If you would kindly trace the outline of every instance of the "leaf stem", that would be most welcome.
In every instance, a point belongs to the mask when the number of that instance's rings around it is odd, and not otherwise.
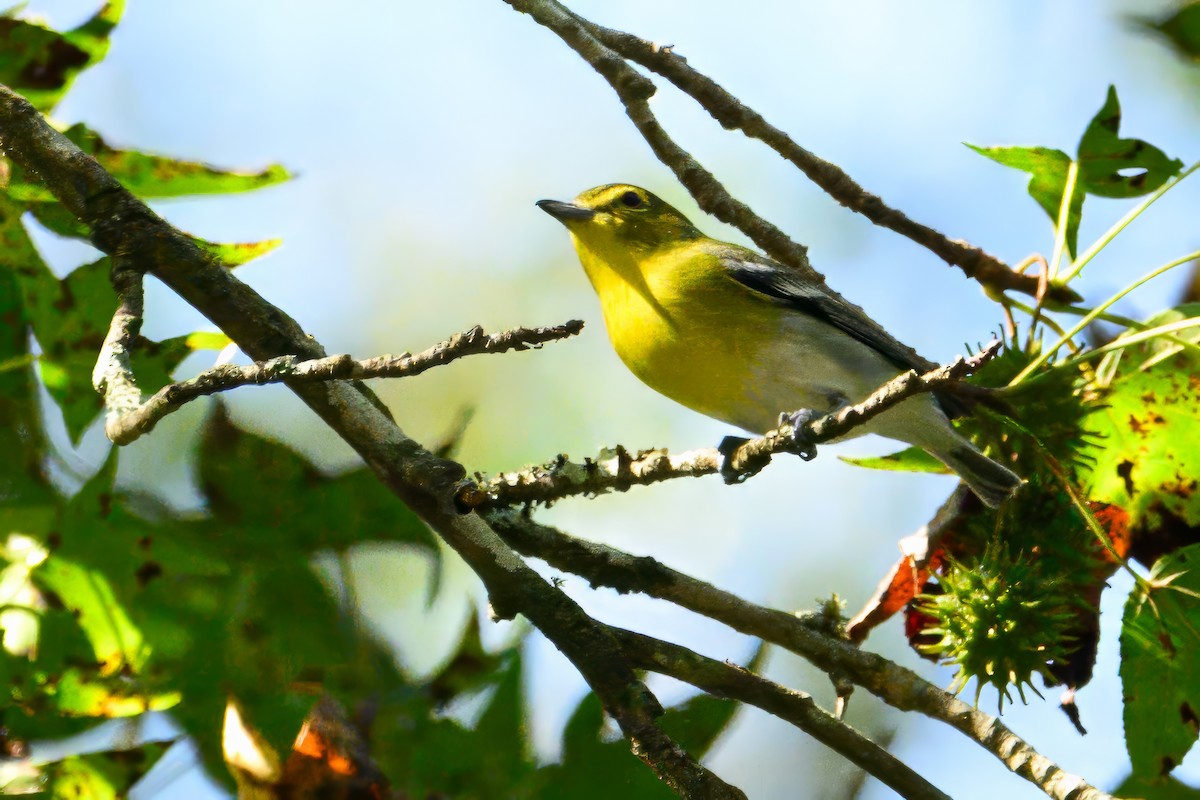
[[[1167,263],[1147,273],[1137,280],[1131,283],[1085,314],[1074,326],[1064,333],[1060,332],[1060,338],[1045,350],[1010,381],[1010,387],[1018,384],[1052,357],[1068,341],[1118,301],[1140,286],[1172,269],[1200,258],[1200,251],[1195,251],[1182,257]]]

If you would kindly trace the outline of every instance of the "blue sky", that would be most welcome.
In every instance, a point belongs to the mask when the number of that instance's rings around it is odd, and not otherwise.
[[[740,234],[701,214],[632,128],[608,86],[554,36],[498,0],[442,3],[132,0],[107,62],[83,76],[57,114],[64,121],[85,120],[115,143],[249,170],[277,160],[297,172],[296,181],[249,196],[161,203],[159,210],[178,226],[217,241],[284,238],[284,247],[240,274],[335,352],[369,355],[419,349],[477,323],[492,328],[584,318],[584,336],[534,352],[455,365],[417,379],[378,387],[408,433],[430,440],[449,427],[454,409],[471,404],[478,412],[460,455],[471,469],[500,470],[566,453],[581,458],[606,445],[684,449],[711,445],[731,431],[651,393],[626,372],[606,344],[597,304],[561,228],[532,205],[539,197],[569,198],[588,186],[621,180],[641,184],[672,200],[712,235],[741,240]],[[969,152],[961,143],[1049,145],[1070,151],[1113,83],[1125,111],[1123,132],[1147,139],[1188,163],[1199,157],[1197,74],[1123,21],[1166,5],[1148,0],[891,3],[883,0],[733,4],[693,0],[590,0],[571,7],[596,21],[671,45],[794,138],[912,217],[1012,261],[1052,249],[1050,221],[1024,192],[1025,178]],[[866,472],[836,461],[835,453],[887,452],[891,442],[859,440],[826,449],[814,463],[782,462],[742,487],[726,488],[712,478],[560,504],[544,517],[574,533],[648,555],[758,601],[799,609],[836,590],[855,609],[898,554],[895,542],[923,523],[954,483],[947,478]],[[653,103],[669,130],[739,196],[802,243],[833,286],[930,358],[946,360],[996,331],[1001,318],[976,287],[920,248],[840,208],[774,154],[712,123],[691,101],[665,86]],[[1115,634],[1125,583],[1115,578],[1104,605],[1105,628],[1096,680],[1078,696],[1090,735],[1079,738],[1051,699],[1006,711],[1004,720],[1064,768],[1108,787],[1125,772]],[[453,564],[435,615],[421,610],[421,567],[403,554],[371,551],[358,557],[376,620],[411,670],[428,669],[480,591],[464,568]],[[856,696],[850,719],[871,734],[898,725],[894,751],[953,795],[986,798],[1035,797],[1041,794],[946,726],[894,713]],[[755,798],[793,796],[797,782],[811,781],[811,797],[830,790],[843,766],[785,724],[749,711],[712,754],[712,766]],[[1091,299],[1103,298],[1136,275],[1197,247],[1197,183],[1178,188],[1089,267],[1081,288]],[[718,658],[744,659],[754,644],[662,603],[589,590],[582,579],[569,579],[565,588],[599,618],[672,638]],[[123,478],[183,506],[196,504],[185,450],[204,411],[199,405],[169,419],[126,453]],[[333,470],[353,464],[351,453],[284,391],[257,388],[229,396],[237,419],[287,441]],[[529,645],[534,739],[552,759],[560,727],[584,688],[551,646],[535,635]],[[149,294],[148,336],[171,336],[209,325],[157,286]],[[775,653],[767,674],[828,701],[827,680],[792,656]],[[916,659],[892,624],[874,634],[868,644],[946,686],[951,674]],[[1172,303],[1179,281],[1169,279],[1134,293],[1122,310],[1141,317]],[[1088,243],[1124,212],[1123,202],[1088,200],[1080,242]],[[90,14],[95,2],[34,0],[28,10],[65,26]],[[44,239],[55,268],[65,272],[87,253]],[[95,463],[105,444],[92,430],[78,458]],[[662,681],[664,697],[681,698],[680,687]],[[876,784],[864,796],[890,796]],[[1193,758],[1183,769],[1200,778]]]

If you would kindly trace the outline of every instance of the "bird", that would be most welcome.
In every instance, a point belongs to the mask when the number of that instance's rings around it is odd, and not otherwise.
[[[535,204],[567,227],[584,270],[598,297],[610,342],[627,368],[646,385],[689,409],[758,435],[778,427],[782,412],[795,412],[788,418],[798,423],[861,401],[897,374],[914,369],[920,374],[936,367],[822,282],[747,248],[707,237],[675,208],[644,188],[618,183],[589,188],[570,202],[542,199]],[[874,433],[922,448],[957,474],[986,506],[996,508],[1022,485],[1021,477],[983,453],[953,427],[949,416],[962,410],[952,397],[924,392],[907,399],[851,431],[845,438]]]

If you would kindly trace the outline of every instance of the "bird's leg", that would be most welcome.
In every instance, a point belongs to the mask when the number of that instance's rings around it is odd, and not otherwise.
[[[803,408],[791,413],[780,413],[779,426],[792,425],[791,439],[796,453],[802,460],[807,461],[813,460],[817,454],[816,444],[812,440],[806,425],[824,415],[810,408]]]

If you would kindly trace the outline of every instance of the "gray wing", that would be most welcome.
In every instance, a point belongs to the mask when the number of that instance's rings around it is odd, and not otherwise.
[[[722,261],[729,274],[745,286],[770,297],[785,305],[817,318],[835,327],[875,350],[902,370],[913,369],[920,373],[934,369],[936,365],[896,339],[863,312],[827,287],[803,280],[797,271],[783,267],[749,250],[721,254]]]

